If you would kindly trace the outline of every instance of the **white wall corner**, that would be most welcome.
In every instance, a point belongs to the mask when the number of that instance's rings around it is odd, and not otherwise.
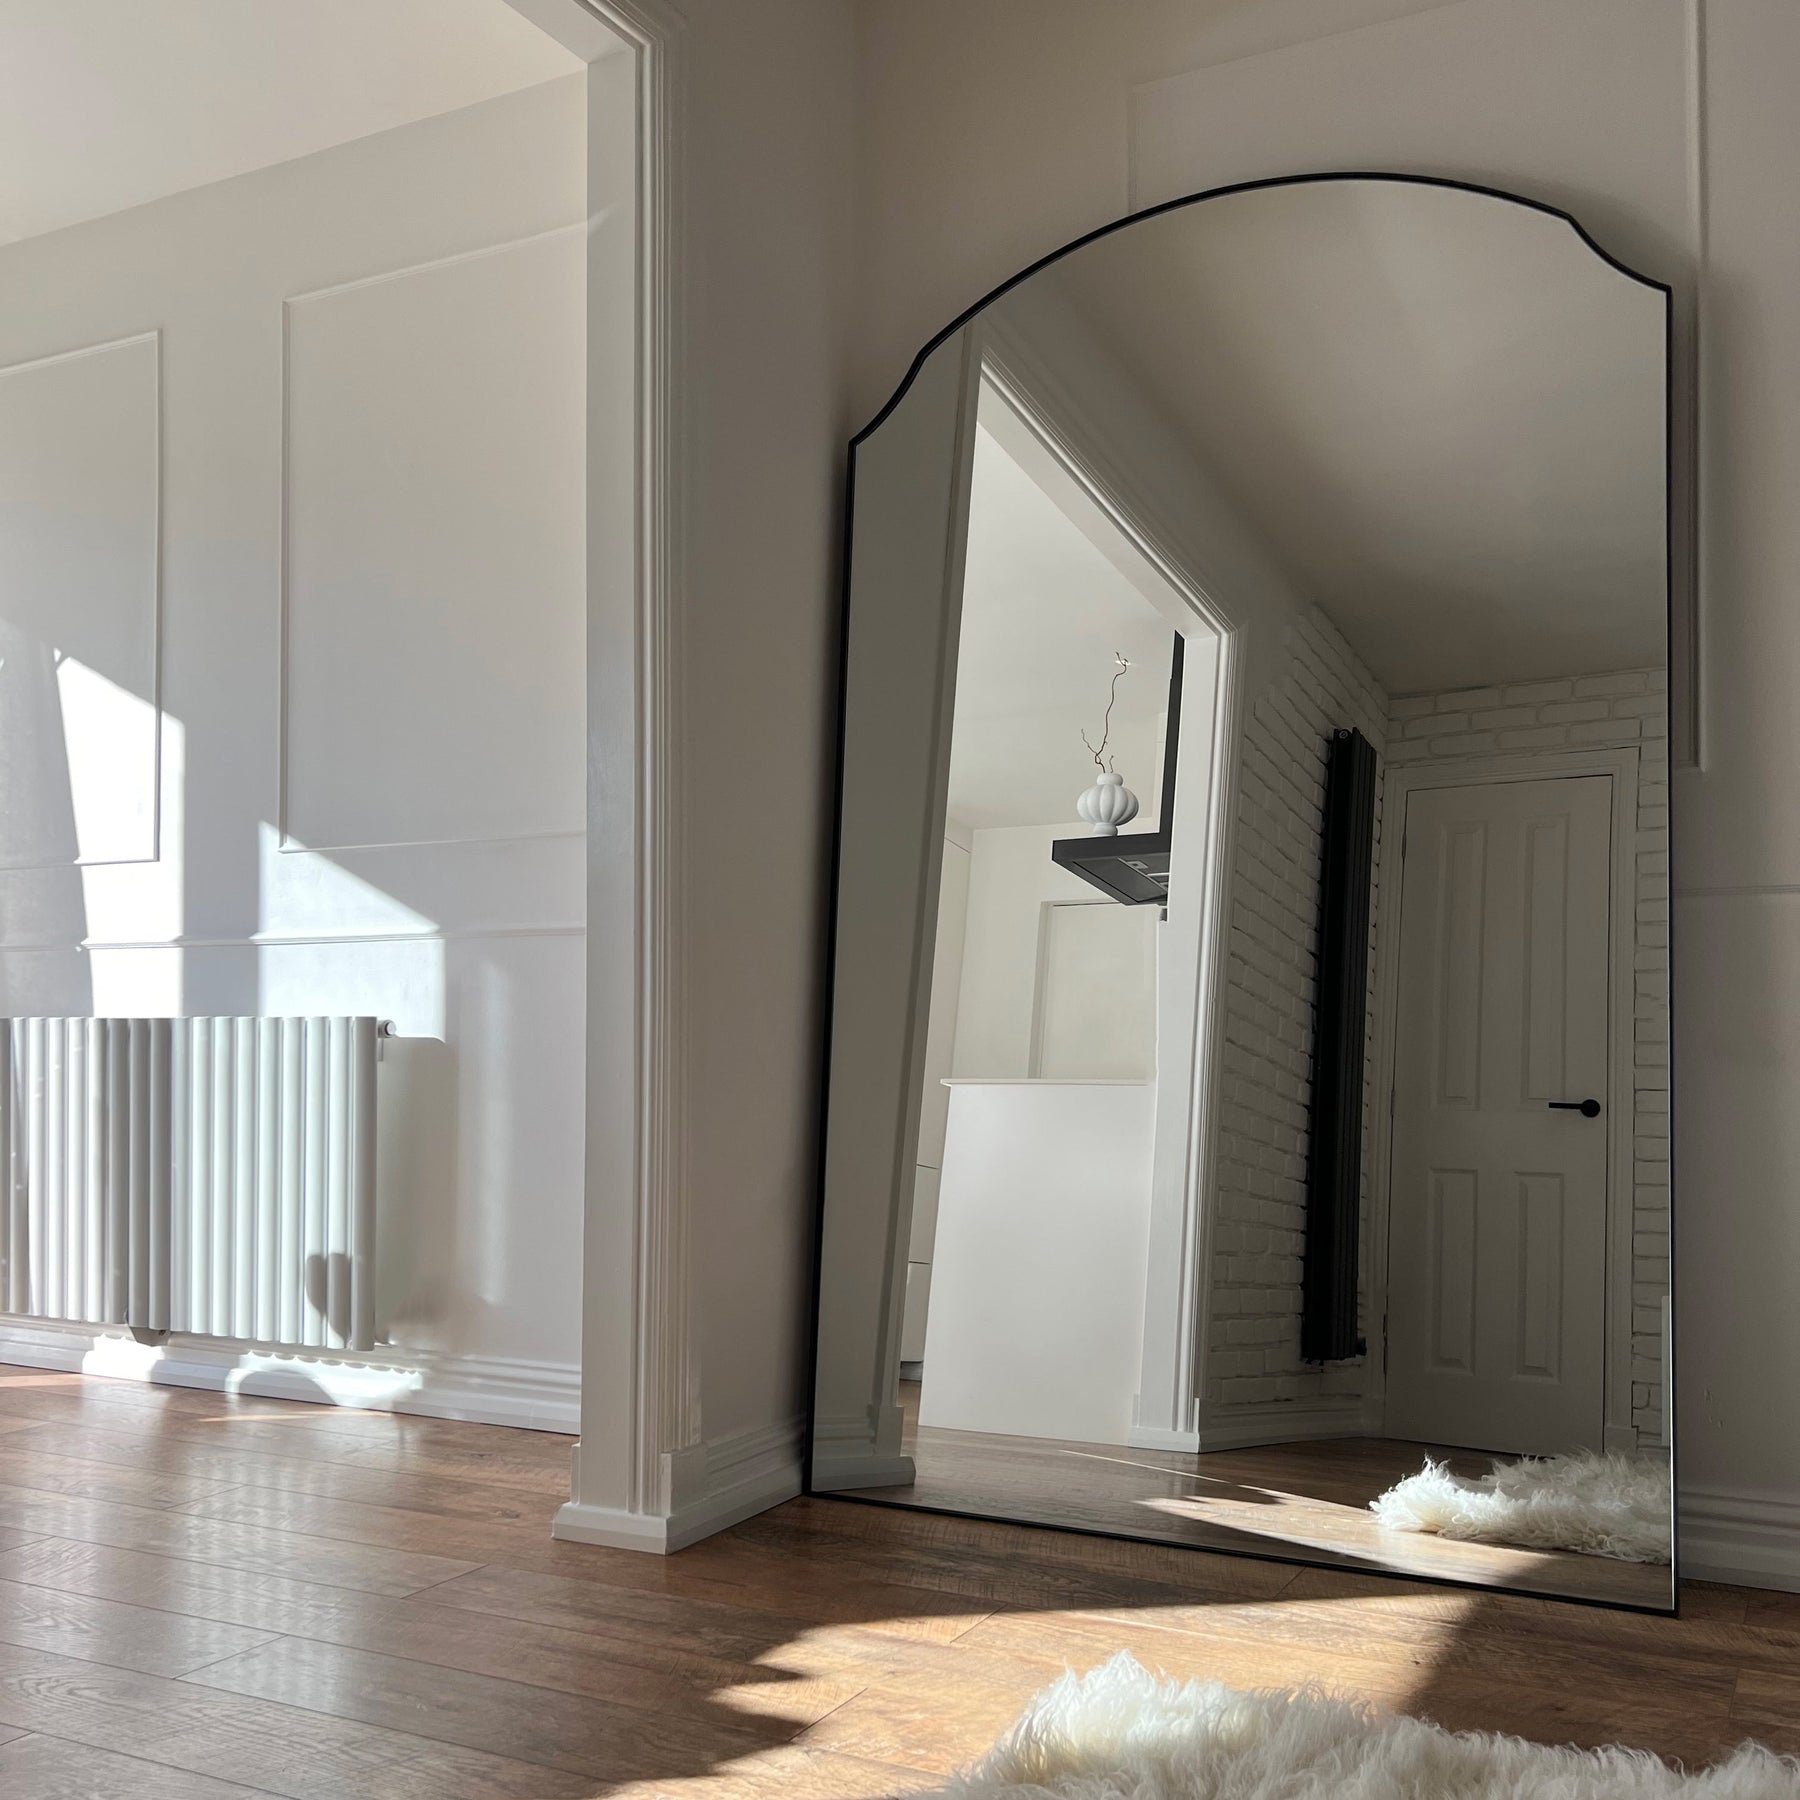
[[[1800,1499],[1725,1490],[1684,1488],[1679,1494],[1678,1525],[1681,1576],[1686,1580],[1703,1580],[1800,1592]]]

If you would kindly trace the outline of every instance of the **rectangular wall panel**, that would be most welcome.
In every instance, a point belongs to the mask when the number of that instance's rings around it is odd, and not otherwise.
[[[159,464],[158,339],[145,335],[0,369],[0,870],[151,860],[157,851]]]
[[[284,829],[289,839],[316,848],[516,838],[585,828],[584,233],[571,229],[288,301],[286,308],[286,584]]]

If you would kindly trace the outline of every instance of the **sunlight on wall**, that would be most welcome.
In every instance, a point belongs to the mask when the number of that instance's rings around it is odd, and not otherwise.
[[[57,656],[56,673],[78,857],[84,863],[150,859],[156,854],[156,814],[157,710],[152,701],[128,691],[65,652]]]
[[[392,1021],[399,1036],[439,1039],[446,1033],[445,947],[433,921],[320,853],[282,849],[277,827],[259,821],[259,929],[254,940],[258,991],[256,1010],[264,1016],[371,1013]]]
[[[86,921],[84,947],[91,983],[91,1009],[97,1016],[132,1017],[180,1016],[185,1011],[185,825],[186,732],[181,720],[162,714],[159,754],[155,736],[148,739],[122,702],[129,701],[141,713],[152,713],[150,706],[65,657],[58,670],[69,751],[70,779],[79,825],[83,803],[80,768],[116,725],[119,754],[148,757],[160,791],[160,805],[154,814],[156,861],[84,863],[79,870]],[[73,710],[69,696],[73,689],[79,694]]]

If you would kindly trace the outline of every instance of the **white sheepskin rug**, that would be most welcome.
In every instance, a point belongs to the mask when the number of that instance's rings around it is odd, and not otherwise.
[[[1795,1800],[1800,1794],[1800,1764],[1753,1745],[1701,1774],[1685,1774],[1652,1755],[1616,1748],[1594,1751],[1550,1748],[1495,1734],[1454,1734],[1415,1719],[1375,1716],[1362,1706],[1309,1693],[1243,1693],[1214,1682],[1181,1684],[1156,1678],[1123,1653],[1087,1676],[1066,1675],[1040,1697],[984,1760],[940,1792],[939,1800],[1675,1800]]]
[[[1493,1473],[1476,1481],[1458,1479],[1443,1465],[1428,1458],[1423,1470],[1392,1487],[1369,1505],[1382,1527],[1536,1549],[1561,1549],[1634,1562],[1668,1564],[1671,1557],[1671,1488],[1668,1461],[1586,1452],[1494,1464]]]

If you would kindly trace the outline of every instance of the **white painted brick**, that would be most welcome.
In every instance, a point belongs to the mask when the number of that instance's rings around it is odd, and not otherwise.
[[[1320,847],[1326,749],[1331,729],[1354,724],[1383,752],[1390,735],[1388,699],[1321,614],[1290,630],[1288,677],[1258,698],[1245,725],[1234,858],[1225,1029],[1226,1095],[1214,1242],[1214,1315],[1230,1325],[1207,1369],[1208,1395],[1218,1404],[1307,1397],[1322,1391],[1325,1372],[1299,1363],[1298,1322]],[[1440,733],[1449,724],[1429,695],[1414,711]],[[1333,1391],[1360,1392],[1361,1371],[1351,1371],[1351,1386]],[[1376,908],[1379,903],[1379,809],[1378,805]]]
[[[1626,739],[1635,739],[1640,733],[1639,721],[1633,719],[1614,718],[1609,720],[1574,724],[1568,727],[1569,741],[1574,744],[1601,745],[1616,744]]]
[[[1537,706],[1566,699],[1574,693],[1573,680],[1563,679],[1510,685],[1503,690],[1505,703]]]
[[[1563,723],[1604,719],[1610,715],[1609,703],[1603,698],[1569,700],[1546,705],[1541,710],[1539,716],[1543,723]]]
[[[1526,729],[1501,730],[1498,734],[1499,747],[1504,750],[1534,750],[1560,746],[1570,741],[1572,732],[1583,728],[1562,726],[1534,726]]]

